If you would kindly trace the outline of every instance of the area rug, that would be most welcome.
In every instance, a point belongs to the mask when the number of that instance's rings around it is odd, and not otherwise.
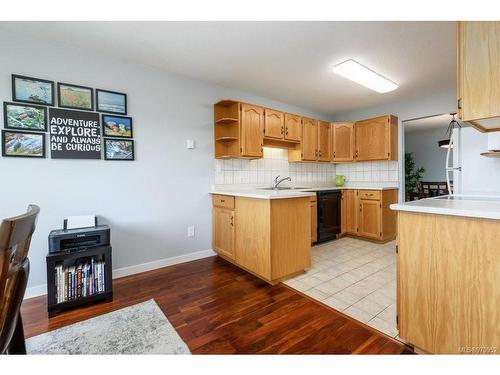
[[[26,344],[28,354],[190,354],[188,347],[182,340],[156,303],[153,299],[77,323],[27,339]]]

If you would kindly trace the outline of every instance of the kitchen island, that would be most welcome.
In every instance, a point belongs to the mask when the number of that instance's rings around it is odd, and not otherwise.
[[[498,353],[500,343],[500,197],[454,196],[424,199],[419,201],[391,205],[391,209],[398,211],[397,295],[398,327],[400,337],[424,352],[444,354],[461,353]]]
[[[213,248],[223,258],[246,270],[272,284],[296,275],[302,272],[311,265],[311,228],[310,199],[316,195],[310,192],[290,191],[245,190],[241,191],[224,191],[212,192],[213,216]]]

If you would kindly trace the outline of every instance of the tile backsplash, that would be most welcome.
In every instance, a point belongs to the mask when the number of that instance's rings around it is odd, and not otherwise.
[[[288,163],[288,150],[264,147],[264,158],[255,160],[235,159],[215,159],[215,185],[238,185],[242,184],[271,186],[274,178],[278,175],[282,177],[290,176],[292,180],[291,184],[287,182],[282,185],[299,186],[305,184],[317,186],[325,186],[334,185],[335,174],[342,174],[346,176],[348,182],[398,182],[398,161],[393,161],[348,163],[344,164],[318,163]]]
[[[399,180],[399,168],[398,161],[375,161],[371,162],[362,162],[338,164],[336,166],[336,174],[346,175],[347,182],[366,182],[397,183]]]

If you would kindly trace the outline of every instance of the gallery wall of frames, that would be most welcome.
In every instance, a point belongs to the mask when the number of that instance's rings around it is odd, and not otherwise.
[[[57,82],[57,89],[54,81],[12,74],[12,100],[3,103],[2,156],[7,157],[46,158],[49,149],[51,159],[97,159],[130,161],[135,160],[132,117],[127,117],[127,94],[68,83]]]

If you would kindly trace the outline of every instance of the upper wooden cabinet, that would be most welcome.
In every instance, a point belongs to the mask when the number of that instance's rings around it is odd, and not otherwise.
[[[332,162],[347,162],[354,161],[354,150],[355,146],[354,123],[341,122],[337,123],[331,123],[332,145]]]
[[[289,150],[289,161],[314,161],[327,162],[331,161],[331,134],[330,123],[303,117],[302,120],[302,138],[301,143],[296,146],[294,150]]]
[[[397,148],[398,136],[398,120],[396,116],[390,115],[386,115],[375,118],[359,121],[355,123],[355,142],[356,146],[355,157],[357,161],[388,160],[397,160],[398,156]]]
[[[284,113],[266,108],[264,114],[265,112],[264,123],[264,136],[269,138],[278,139],[284,139],[285,133],[285,126]]]
[[[457,77],[458,115],[464,121],[470,122],[473,126],[482,131],[500,130],[500,22],[458,22],[457,49]]]
[[[317,142],[318,146],[317,156],[317,160],[326,162],[330,161],[331,157],[331,130],[330,123],[322,121],[318,121],[318,138]]]
[[[246,157],[263,157],[263,142],[264,120],[264,110],[262,107],[246,104],[241,104],[241,129],[240,133],[241,139],[240,143],[241,147],[241,156]]]
[[[284,122],[285,120],[285,140],[296,142],[300,142],[302,138],[302,118],[296,115],[285,113]]]
[[[305,161],[313,161],[317,160],[318,151],[317,147],[318,135],[318,125],[316,120],[308,118],[303,118],[302,121],[303,132],[302,133],[302,154],[301,159]]]

